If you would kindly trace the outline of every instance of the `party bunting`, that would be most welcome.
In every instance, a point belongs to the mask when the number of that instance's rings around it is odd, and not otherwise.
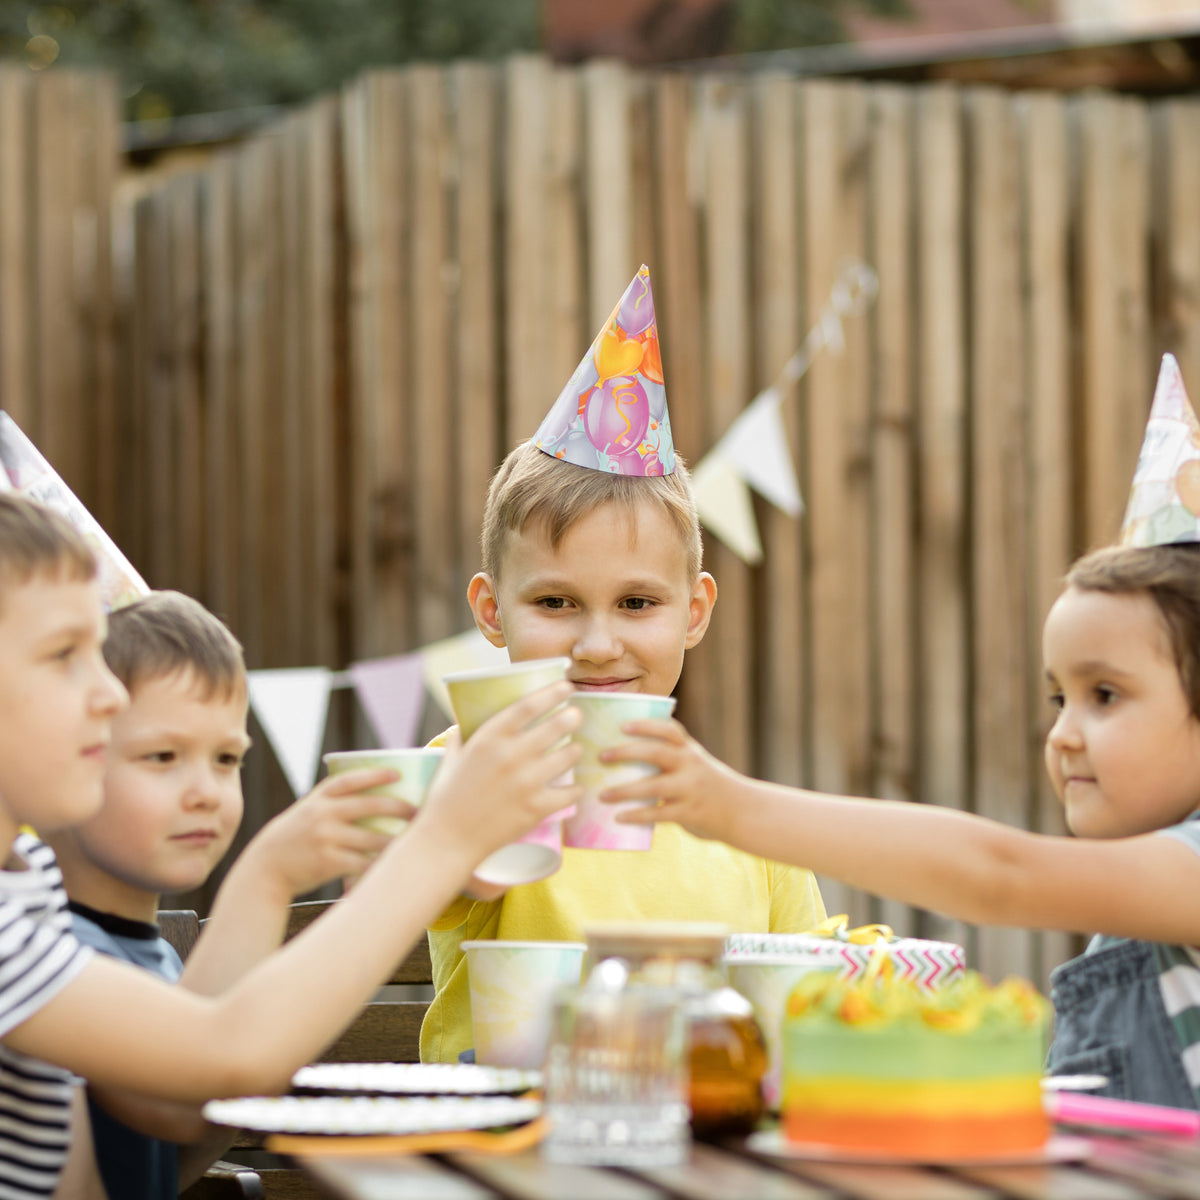
[[[449,673],[491,666],[508,662],[507,650],[492,645],[476,628],[469,631],[424,647],[421,653],[426,685],[448,720],[454,721],[453,710],[442,677]]]
[[[692,474],[693,491],[700,520],[746,563],[756,564],[762,561],[763,553],[750,493],[743,476],[721,455],[708,455],[696,468]]]
[[[360,702],[374,730],[380,746],[386,748],[407,748],[415,745],[424,701],[424,667],[419,652],[351,664],[348,672]]]
[[[248,671],[250,702],[295,795],[299,797],[307,793],[315,782],[326,727],[332,672],[323,667]]]
[[[788,435],[783,422],[781,409],[783,397],[779,389],[773,385],[761,393],[735,420],[715,448],[715,452],[737,471],[746,482],[774,505],[793,517],[800,515],[803,507],[795,472],[788,449]]]

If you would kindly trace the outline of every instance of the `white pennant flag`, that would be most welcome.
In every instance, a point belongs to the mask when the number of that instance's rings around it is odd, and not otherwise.
[[[776,387],[768,387],[740,413],[720,440],[714,450],[741,474],[744,480],[774,505],[795,518],[804,510],[788,446],[788,435],[782,419],[781,406],[783,397]]]
[[[445,674],[508,663],[507,650],[492,645],[475,627],[467,632],[423,647],[421,653],[426,686],[444,713],[453,722],[454,716],[448,693],[442,679]]]
[[[251,705],[296,796],[303,796],[311,789],[315,780],[324,740],[332,673],[325,667],[251,671],[247,673]]]
[[[692,481],[698,514],[703,524],[745,561],[754,565],[762,561],[763,553],[750,494],[745,481],[736,469],[718,453],[712,451],[692,470]]]

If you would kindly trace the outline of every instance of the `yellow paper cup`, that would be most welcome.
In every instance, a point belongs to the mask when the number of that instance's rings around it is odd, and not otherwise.
[[[581,758],[574,770],[575,783],[583,787],[583,796],[577,805],[575,814],[563,823],[563,844],[570,847],[612,850],[650,850],[655,827],[620,824],[615,818],[622,808],[642,807],[654,801],[635,801],[619,806],[601,803],[598,796],[606,789],[656,773],[658,769],[640,762],[604,763],[599,760],[600,751],[631,740],[620,730],[623,723],[637,719],[662,719],[671,716],[675,706],[674,697],[624,692],[578,692],[568,702],[580,710],[584,720],[572,738],[581,746]]]
[[[565,678],[570,659],[560,657],[533,660],[448,674],[442,677],[464,742],[490,717],[534,691]],[[563,818],[575,810],[571,806],[547,818],[528,834],[485,858],[476,871],[476,876],[487,882],[507,886],[535,881],[553,874],[561,863]]]
[[[561,986],[580,984],[586,944],[571,942],[478,940],[461,943],[467,958],[476,1062],[489,1065],[540,1069],[545,1055],[552,1001]]]
[[[769,1056],[769,1066],[763,1081],[764,1098],[769,1108],[778,1112],[781,1098],[782,1050],[782,1028],[787,999],[797,982],[806,974],[815,970],[838,970],[838,964],[827,956],[796,954],[739,954],[732,956],[726,955],[722,960],[731,986],[750,1001],[763,1032]]]
[[[444,753],[443,748],[430,748],[379,749],[330,752],[322,756],[328,773],[332,776],[360,769],[386,768],[398,771],[401,777],[395,781],[366,790],[363,794],[395,797],[417,807],[422,804]],[[385,834],[394,835],[401,833],[409,825],[406,819],[393,816],[364,818],[359,824]]]

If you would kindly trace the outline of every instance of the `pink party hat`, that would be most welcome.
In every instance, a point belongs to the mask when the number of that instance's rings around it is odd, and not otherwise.
[[[591,469],[633,476],[661,476],[674,472],[674,457],[649,269],[642,265],[535,434],[534,443],[548,455]]]
[[[1123,546],[1148,546],[1200,541],[1200,426],[1185,389],[1177,361],[1169,352],[1163,356],[1147,425],[1118,541]]]

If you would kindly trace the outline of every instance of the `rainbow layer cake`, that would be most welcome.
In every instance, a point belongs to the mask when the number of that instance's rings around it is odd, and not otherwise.
[[[789,996],[783,1026],[782,1115],[786,1140],[915,1159],[1008,1155],[1041,1148],[1050,1134],[1040,1087],[1050,1011],[1047,1001],[1027,982],[1011,978],[992,988],[974,971],[933,994],[906,980],[843,981],[832,972],[815,972],[801,979]]]

